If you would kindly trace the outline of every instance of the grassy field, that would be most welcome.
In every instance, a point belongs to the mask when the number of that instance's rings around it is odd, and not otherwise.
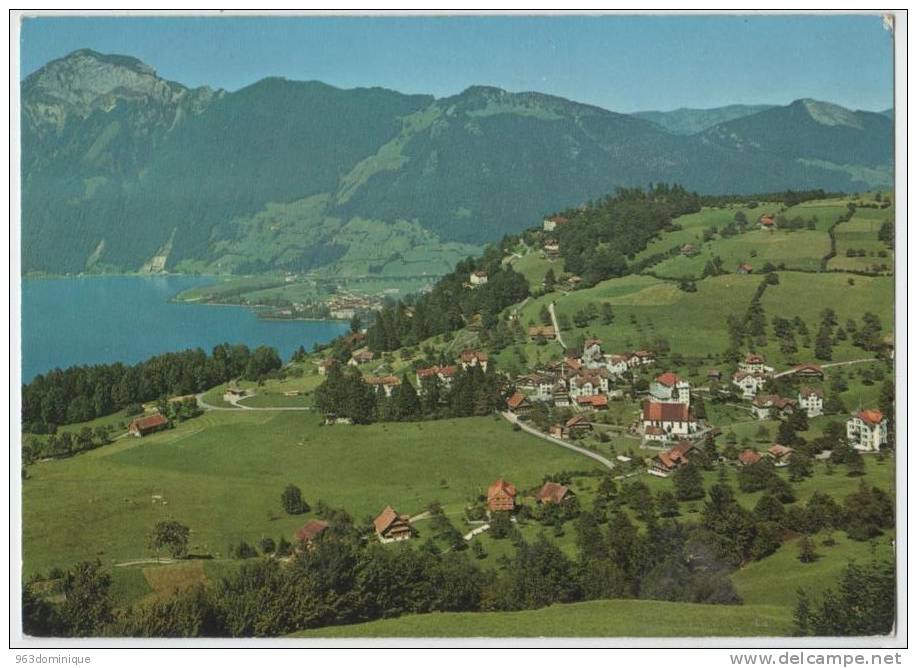
[[[722,606],[642,600],[605,600],[553,606],[537,610],[493,613],[438,613],[408,616],[356,625],[316,629],[296,633],[295,637],[310,638],[387,637],[662,637],[685,636],[707,637],[713,634],[720,636],[781,636],[790,632],[791,618],[784,607],[769,605]]]
[[[835,228],[836,246],[836,256],[829,261],[828,268],[834,270],[849,270],[872,271],[876,265],[885,265],[890,272],[894,265],[894,252],[883,242],[878,239],[878,232],[883,222],[894,220],[894,209],[873,209],[859,208],[851,220],[840,224]],[[865,251],[866,255],[862,257],[847,257],[847,251],[851,249],[855,251]],[[882,257],[879,253],[885,253],[887,257]]]
[[[523,433],[515,432],[500,418],[477,418],[421,423],[323,427],[311,412],[211,412],[168,431],[138,439],[126,439],[69,459],[39,463],[31,467],[23,486],[23,546],[25,575],[97,557],[106,565],[151,557],[144,540],[157,521],[174,518],[192,527],[191,552],[220,556],[241,539],[254,543],[264,536],[291,536],[308,516],[285,516],[280,505],[280,493],[288,483],[297,484],[310,504],[319,499],[348,511],[359,522],[391,503],[401,512],[420,513],[432,500],[440,500],[450,513],[460,509],[501,474],[523,488],[538,484],[544,475],[563,470],[584,470],[592,467],[591,461]]]

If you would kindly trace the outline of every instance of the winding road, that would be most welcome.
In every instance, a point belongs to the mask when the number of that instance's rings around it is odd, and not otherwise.
[[[500,414],[510,423],[518,425],[522,430],[532,435],[547,441],[578,453],[597,461],[611,470],[615,469],[615,464],[611,460],[590,450],[584,448],[551,436],[540,431],[529,425],[518,420],[518,416],[508,411],[505,411]]]

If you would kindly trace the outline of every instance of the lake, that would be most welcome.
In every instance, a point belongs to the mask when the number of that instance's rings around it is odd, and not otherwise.
[[[280,321],[259,319],[254,312],[243,307],[172,303],[171,299],[182,290],[212,282],[210,278],[179,276],[136,277],[132,276],[22,279],[22,380],[27,383],[40,373],[75,365],[116,362],[135,363],[160,353],[199,347],[210,353],[213,346],[222,342],[243,343],[249,346],[268,345],[276,348],[285,361],[301,345],[310,351],[314,343],[325,343],[347,330],[347,323],[336,321]]]

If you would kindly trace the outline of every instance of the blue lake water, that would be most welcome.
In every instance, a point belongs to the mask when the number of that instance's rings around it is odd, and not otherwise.
[[[112,276],[22,280],[22,381],[28,382],[42,372],[74,365],[116,362],[135,363],[160,353],[200,347],[209,353],[214,345],[224,342],[274,346],[285,361],[301,345],[310,351],[314,343],[329,341],[347,329],[347,323],[332,321],[271,321],[261,319],[244,307],[173,303],[169,301],[182,290],[211,282],[209,278],[172,276],[161,277]]]

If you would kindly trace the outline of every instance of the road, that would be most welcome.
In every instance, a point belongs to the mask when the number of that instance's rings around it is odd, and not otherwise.
[[[523,431],[554,444],[576,452],[599,462],[611,470],[615,469],[615,464],[610,460],[605,457],[587,449],[548,435],[527,424],[520,422],[515,414],[505,411],[500,414],[510,423],[518,425]]]
[[[555,332],[557,342],[566,350],[567,347],[562,338],[561,332],[555,312],[554,303],[553,301],[549,303],[548,308],[549,312]]]
[[[822,368],[829,368],[879,361],[874,357],[872,358],[865,358],[841,362],[831,362],[818,365]],[[794,369],[790,369],[776,374],[775,373],[774,378],[778,378],[790,375],[794,372]]]
[[[239,399],[235,399],[229,402],[233,405],[231,407],[223,406],[216,406],[209,404],[203,399],[204,393],[200,393],[195,396],[200,407],[206,410],[221,411],[310,411],[314,409],[308,406],[298,407],[258,407],[246,406],[238,403]],[[244,398],[250,398],[256,395],[249,395]]]

